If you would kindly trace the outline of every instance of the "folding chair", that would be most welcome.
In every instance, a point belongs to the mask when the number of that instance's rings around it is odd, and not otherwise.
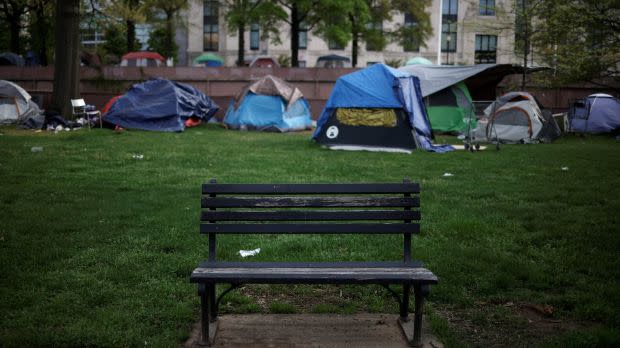
[[[90,111],[86,111],[86,105],[84,99],[80,98],[81,99],[71,99],[72,111],[72,115],[75,117],[82,117],[86,118],[88,124],[89,130],[91,126],[90,121],[91,117],[98,116],[99,120],[100,128],[102,128],[102,123],[101,112],[97,110]]]

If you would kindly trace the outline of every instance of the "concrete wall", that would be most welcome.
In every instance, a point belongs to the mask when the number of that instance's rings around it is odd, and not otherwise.
[[[111,67],[105,67],[100,70],[89,68],[81,68],[80,74],[81,78],[80,90],[82,96],[88,104],[92,104],[101,109],[111,97],[125,92],[132,84],[146,80],[150,78],[161,77],[190,84],[212,98],[221,108],[216,117],[223,117],[231,99],[244,87],[250,82],[269,74],[277,76],[291,83],[300,89],[310,103],[313,116],[315,120],[319,115],[332,90],[333,85],[339,76],[355,71],[354,69],[258,68],[231,68],[177,67],[171,68],[165,67],[149,68]],[[44,108],[49,105],[53,86],[53,67],[22,68],[12,67],[0,67],[0,78],[17,83],[25,89],[35,98],[40,98]]]

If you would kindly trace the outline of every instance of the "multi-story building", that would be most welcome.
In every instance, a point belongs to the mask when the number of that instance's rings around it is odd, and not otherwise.
[[[399,60],[403,62],[415,56],[421,56],[435,63],[446,64],[507,63],[518,63],[514,51],[514,28],[515,18],[512,8],[514,0],[433,0],[430,6],[426,9],[430,16],[433,33],[419,48],[414,45],[402,46],[396,43],[390,43],[380,52],[362,42],[359,46],[358,66],[362,67],[373,63]],[[215,0],[190,0],[187,18],[187,25],[183,35],[176,35],[180,44],[179,63],[191,65],[192,59],[205,52],[213,52],[223,57],[227,66],[233,66],[237,59],[238,35],[236,31],[228,31],[224,15],[225,9],[222,2]],[[299,56],[300,66],[314,67],[318,57],[330,54],[351,57],[351,42],[345,47],[339,47],[324,40],[311,31],[301,30],[299,39],[300,45]],[[281,33],[281,44],[275,45],[267,40],[261,40],[260,27],[252,26],[245,34],[245,55],[248,59],[261,55],[276,57],[283,55],[290,56],[290,31],[284,23]],[[392,21],[374,24],[387,31],[398,25],[413,25],[412,16],[404,13],[394,14]]]

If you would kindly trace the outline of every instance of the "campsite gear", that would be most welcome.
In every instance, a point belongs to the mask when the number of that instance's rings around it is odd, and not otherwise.
[[[136,52],[130,52],[122,56],[120,66],[125,67],[157,67],[166,65],[166,61],[163,56],[158,53],[154,52],[142,51]]]
[[[40,114],[40,110],[28,92],[18,85],[9,81],[4,80],[0,80],[0,124],[19,123],[24,122],[29,118]]]
[[[433,63],[429,60],[425,58],[421,57],[417,56],[419,57],[415,57],[408,60],[405,65],[407,66],[412,65],[416,65],[420,64],[425,65],[432,65]]]
[[[450,145],[437,146],[432,144],[432,134],[429,121],[426,114],[417,77],[403,71],[397,70],[383,64],[375,64],[364,69],[343,76],[338,79],[319,119],[313,137],[316,143],[335,149],[404,152],[408,153],[419,146],[428,151],[440,152],[453,151]],[[379,122],[368,117],[368,108],[380,114],[389,109],[391,116],[379,116],[379,118],[392,117],[395,121],[388,125],[384,119]],[[340,109],[348,109],[347,113],[359,112],[354,125],[342,119]]]
[[[95,124],[99,123],[100,128],[102,128],[102,123],[101,112],[97,110],[94,110],[94,106],[86,104],[83,98],[77,99],[71,99],[72,111],[72,115],[74,119],[84,118],[86,122],[89,129],[91,128],[91,123]]]
[[[336,55],[325,55],[327,56],[322,56],[317,59],[316,67],[321,68],[352,68],[351,60],[347,57]]]
[[[568,131],[584,133],[605,133],[614,132],[620,130],[620,100],[610,95],[598,93],[600,94],[593,94],[584,99],[578,100],[571,104],[568,115]]]
[[[479,121],[478,127],[474,132],[474,136],[476,140],[515,143],[519,142],[528,143],[541,141],[546,142],[551,142],[560,135],[559,127],[549,112],[544,115],[540,105],[532,95],[526,92],[509,92],[497,99],[483,111],[488,119]]]
[[[259,80],[248,85],[232,100],[223,121],[225,125],[233,129],[243,130],[248,129],[282,132],[310,129],[312,125],[310,109],[308,103],[299,89],[278,78],[271,75],[267,75]]]
[[[105,122],[125,128],[176,132],[185,130],[184,121],[190,117],[194,116],[206,121],[214,115],[219,108],[211,99],[195,88],[190,85],[164,79],[153,79],[134,85],[122,96],[117,99],[103,118]]]
[[[223,58],[215,54],[211,53],[203,53],[194,59],[193,62],[194,65],[204,64],[205,67],[216,67],[223,66],[224,62]]]

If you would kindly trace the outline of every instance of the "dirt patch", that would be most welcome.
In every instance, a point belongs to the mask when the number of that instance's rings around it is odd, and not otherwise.
[[[447,306],[435,305],[434,312],[448,322],[459,338],[474,346],[495,347],[535,346],[555,336],[563,335],[573,330],[591,328],[597,324],[589,322],[576,321],[569,318],[560,318],[556,316],[552,307],[538,304],[505,302],[506,303],[493,303],[479,302],[472,308],[459,308]]]

